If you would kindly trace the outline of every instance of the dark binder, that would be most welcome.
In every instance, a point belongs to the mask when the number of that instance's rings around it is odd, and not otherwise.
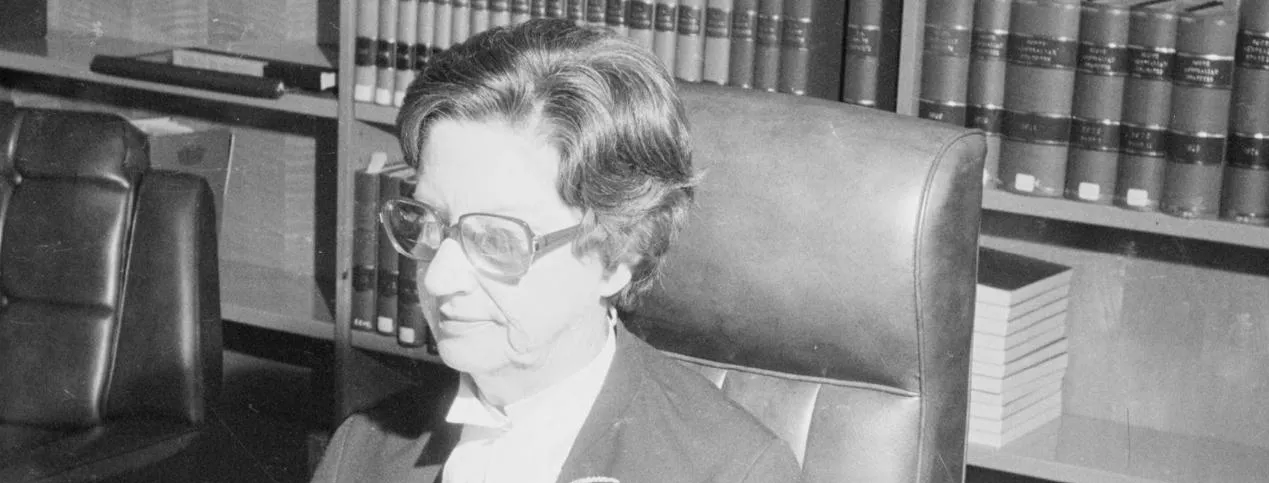
[[[117,56],[98,54],[92,60],[89,67],[92,72],[103,74],[206,90],[259,98],[280,98],[285,92],[285,85],[282,80],[179,66],[144,60],[135,57]]]

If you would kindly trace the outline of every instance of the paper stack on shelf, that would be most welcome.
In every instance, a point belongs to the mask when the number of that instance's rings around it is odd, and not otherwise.
[[[1012,253],[982,248],[980,253],[971,367],[970,416],[967,439],[972,443],[999,447],[1059,417],[1062,410],[1062,382],[1068,362],[1066,330],[1066,320],[1072,271],[1070,267]]]

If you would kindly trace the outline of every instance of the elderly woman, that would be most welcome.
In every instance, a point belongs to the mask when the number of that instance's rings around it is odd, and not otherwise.
[[[398,251],[419,260],[419,292],[443,362],[460,373],[454,388],[426,386],[345,421],[335,434],[313,481],[368,482],[796,482],[800,469],[787,445],[698,374],[665,357],[626,330],[616,315],[654,282],[659,263],[686,217],[697,178],[690,161],[689,134],[673,80],[653,54],[604,30],[578,27],[567,21],[535,20],[515,27],[489,30],[439,55],[410,87],[398,120],[399,138],[406,158],[420,173],[413,197],[385,204],[381,217]]]

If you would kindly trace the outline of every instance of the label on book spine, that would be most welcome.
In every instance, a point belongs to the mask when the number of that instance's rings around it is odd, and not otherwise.
[[[799,18],[788,17],[784,19],[783,26],[782,45],[787,48],[803,50],[808,48],[809,44],[808,37],[811,20],[805,17]]]
[[[1122,152],[1135,155],[1154,157],[1163,157],[1166,149],[1166,130],[1159,126],[1141,126],[1125,123],[1120,128],[1121,135],[1120,144]]]
[[[1220,89],[1231,89],[1234,67],[1234,59],[1230,57],[1205,55],[1195,55],[1178,53],[1174,57],[1172,77],[1173,84],[1187,86]]]
[[[733,39],[750,40],[755,37],[755,31],[757,23],[757,14],[755,10],[735,10],[732,15],[732,23],[730,27],[731,35]]]
[[[1236,62],[1239,67],[1261,70],[1269,70],[1269,33],[1244,30],[1239,32],[1237,43]]]
[[[627,26],[626,13],[628,1],[608,0],[606,4],[605,20],[608,25],[616,27]]]
[[[967,122],[967,127],[979,129],[991,134],[999,134],[1002,128],[1003,116],[1004,111],[1000,106],[978,105],[971,105],[966,108]]]
[[[921,99],[918,104],[918,117],[951,123],[960,126],[965,125],[967,113],[967,107],[964,103],[950,102],[939,102]]]
[[[365,37],[357,37],[355,41],[355,65],[360,66],[370,66],[375,65],[376,57],[376,49],[377,43],[375,40]]]
[[[782,16],[778,15],[759,14],[757,20],[757,26],[756,37],[757,43],[767,45],[777,45],[780,41],[780,25],[782,21]]]
[[[973,32],[971,47],[972,56],[977,59],[984,60],[988,60],[1001,59],[1005,57],[1008,44],[1008,40],[1009,36],[1008,32],[984,30],[975,29]]]
[[[381,39],[377,42],[376,60],[375,65],[379,68],[390,68],[395,66],[395,42]]]
[[[354,292],[365,292],[375,289],[377,272],[375,266],[369,266],[359,265],[353,267],[352,276],[352,284]]]
[[[1120,125],[1117,121],[1102,119],[1086,119],[1074,117],[1071,120],[1070,145],[1074,148],[1092,151],[1113,152],[1118,150],[1121,135],[1120,130]]]
[[[859,25],[851,24],[846,26],[846,51],[866,57],[878,57],[879,53],[878,50],[881,40],[881,33],[879,27],[875,25]]]
[[[510,11],[510,0],[490,0],[488,6],[488,10],[493,13],[501,13]]]
[[[935,55],[955,57],[968,57],[972,50],[972,33],[970,29],[962,27],[954,27],[926,24],[925,29],[925,37],[923,49],[926,55]]]
[[[686,35],[691,36],[700,35],[702,22],[701,15],[701,9],[693,5],[679,5],[677,13],[678,14],[677,31],[680,35]]]
[[[1077,71],[1084,73],[1103,76],[1126,76],[1128,72],[1129,60],[1128,50],[1125,46],[1086,42],[1081,42],[1078,50]]]
[[[586,18],[586,11],[585,11],[587,3],[583,0],[569,0],[567,4],[567,19],[576,22],[583,22]]]
[[[1003,114],[1001,133],[1003,137],[1011,140],[1035,144],[1058,145],[1067,145],[1069,140],[1071,120],[1069,116],[1046,113],[1030,113],[1005,110]]]
[[[729,11],[717,8],[707,8],[706,13],[706,36],[708,37],[725,39],[730,37],[731,12]]]
[[[655,20],[654,27],[656,31],[667,32],[675,32],[677,27],[676,22],[676,6],[672,4],[662,3],[655,4]]]
[[[1249,169],[1269,169],[1269,133],[1253,134],[1247,134],[1234,132],[1229,135],[1227,151],[1227,160],[1231,166]]]
[[[546,2],[546,10],[545,14],[549,18],[563,19],[566,18],[566,8],[565,0],[550,0]]]
[[[1171,131],[1166,136],[1166,142],[1167,156],[1170,161],[1187,164],[1208,165],[1217,165],[1223,162],[1225,153],[1226,139],[1223,135],[1208,133],[1190,133]]]
[[[1172,48],[1129,46],[1128,51],[1129,75],[1134,77],[1147,80],[1169,81],[1175,52]]]
[[[402,42],[396,44],[396,50],[395,67],[399,70],[413,70],[415,65],[416,56],[415,55],[415,44]]]
[[[634,1],[630,3],[630,10],[628,22],[631,29],[644,30],[653,30],[653,7],[649,2],[643,1]]]
[[[1051,69],[1072,70],[1076,67],[1078,55],[1078,44],[1075,40],[1014,34],[1008,37],[1007,58],[1009,62],[1018,65]]]
[[[586,21],[593,24],[601,24],[605,23],[606,9],[606,2],[587,2],[586,9]]]

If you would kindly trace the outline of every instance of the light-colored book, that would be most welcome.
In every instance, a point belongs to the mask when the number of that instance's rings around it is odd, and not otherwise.
[[[1011,375],[1007,378],[995,377],[971,373],[971,389],[979,391],[997,394],[1017,394],[1018,389],[1045,377],[1059,377],[1063,375],[1069,361],[1069,354],[1063,352],[1057,356]]]
[[[1037,390],[1011,401],[1000,404],[994,401],[990,402],[983,402],[974,396],[981,393],[970,391],[970,416],[976,418],[1001,421],[1012,417],[1019,412],[1061,391],[1061,385],[1059,380],[1056,384],[1051,383],[1042,386]]]
[[[998,448],[1018,439],[1055,420],[1060,419],[1062,412],[1059,396],[1057,404],[1050,404],[1042,407],[1029,419],[1021,421],[1002,431],[996,431],[982,429],[982,425],[971,418],[968,426],[967,439],[970,443],[983,445]]]
[[[1018,337],[1016,341],[1011,341],[1009,346],[1003,349],[998,349],[981,345],[976,336],[971,349],[972,362],[1000,366],[1009,365],[1051,343],[1064,337],[1066,330],[1064,319],[1065,314],[1059,314],[1052,317],[1058,323],[1043,323],[1032,326],[1044,329],[1043,331],[1035,332],[1028,328],[1028,337]]]
[[[994,364],[975,360],[971,361],[971,372],[976,375],[1001,378],[1008,378],[1028,368],[1062,354],[1066,353],[1068,346],[1068,339],[1062,337],[1016,359],[1002,364]]]
[[[1047,291],[1011,306],[1002,306],[976,300],[975,309],[975,318],[1007,320],[1017,317],[1049,304],[1054,301],[1069,296],[1070,284],[1063,284],[1051,290]]]
[[[1006,336],[1012,333],[1020,331],[1034,324],[1045,320],[1054,315],[1065,312],[1069,305],[1069,298],[1061,298],[1044,306],[1010,320],[1004,321],[992,319],[986,319],[975,317],[974,324],[974,332],[1000,336]]]
[[[980,332],[974,332],[972,342],[974,351],[1002,351],[1014,346],[1018,345],[1039,337],[1051,336],[1051,332],[1058,330],[1066,330],[1065,316],[1067,312],[1063,311],[1048,318],[1016,331],[1005,335],[999,335]]]

